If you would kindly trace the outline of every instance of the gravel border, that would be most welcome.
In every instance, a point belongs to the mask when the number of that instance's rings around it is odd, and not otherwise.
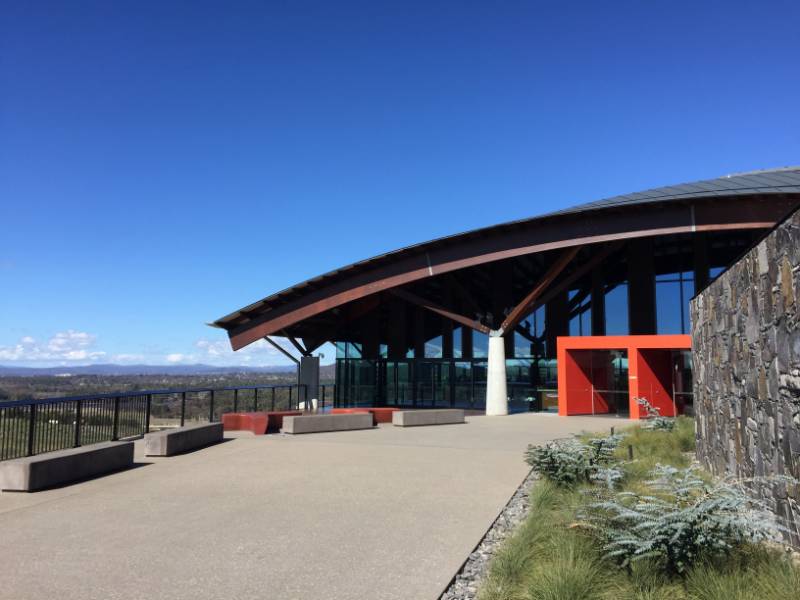
[[[482,581],[488,571],[489,564],[495,553],[504,540],[509,537],[528,514],[530,509],[529,496],[534,483],[538,478],[535,473],[531,470],[484,536],[457,573],[444,593],[440,596],[438,600],[475,600]]]

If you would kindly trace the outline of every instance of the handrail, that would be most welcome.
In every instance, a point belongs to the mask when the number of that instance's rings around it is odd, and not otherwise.
[[[149,432],[151,417],[171,419],[184,424],[187,419],[218,421],[220,412],[244,410],[273,410],[282,406],[290,409],[309,408],[308,386],[304,384],[272,384],[268,385],[154,389],[0,402],[0,461],[113,440],[138,438]],[[317,409],[324,409],[327,389],[332,384],[321,384]],[[187,394],[196,396],[187,408]],[[239,392],[254,392],[245,395]]]
[[[193,393],[264,389],[277,389],[296,388],[299,384],[270,384],[272,385],[211,388],[185,388],[145,390],[133,390],[125,392],[111,392],[88,395],[68,396],[32,399],[4,401],[0,402],[0,408],[14,406],[36,404],[46,404],[82,400],[93,400],[115,398],[135,397],[145,395],[161,395],[187,393]]]

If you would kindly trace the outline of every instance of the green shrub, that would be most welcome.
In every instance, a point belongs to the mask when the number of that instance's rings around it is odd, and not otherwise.
[[[749,498],[740,484],[724,481],[709,484],[697,474],[699,467],[693,466],[682,469],[658,465],[653,474],[656,478],[646,483],[651,493],[643,494],[627,491],[615,494],[607,500],[589,505],[584,514],[602,540],[607,557],[617,560],[624,566],[643,559],[653,559],[659,562],[667,574],[685,574],[693,564],[727,553],[746,542],[779,541],[780,535],[771,515],[762,504]]]
[[[588,483],[598,480],[605,481],[609,486],[620,479],[622,474],[617,467],[613,466],[614,452],[623,436],[613,435],[601,438],[591,438],[584,442],[575,438],[548,442],[543,446],[528,446],[526,454],[526,462],[531,465],[535,472],[560,486],[571,487],[581,483]]]

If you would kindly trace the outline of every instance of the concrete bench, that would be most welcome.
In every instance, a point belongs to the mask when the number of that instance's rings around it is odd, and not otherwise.
[[[284,416],[298,416],[303,414],[302,411],[268,411],[264,412],[226,413],[222,415],[222,421],[224,430],[248,430],[257,435],[261,435],[265,434],[269,431],[278,431],[282,426]]]
[[[360,413],[288,416],[283,419],[282,433],[296,434],[367,429],[373,427],[373,415],[364,411]]]
[[[354,407],[352,408],[335,408],[331,410],[331,414],[343,414],[362,413],[367,412],[373,414],[373,424],[376,425],[379,423],[392,423],[392,415],[395,411],[402,410],[397,408],[381,407]]]
[[[133,465],[134,445],[133,441],[118,441],[89,445],[71,449],[45,453],[34,456],[0,462],[0,489],[8,491],[25,491],[30,492],[61,485],[128,468]]]
[[[465,414],[463,409],[431,409],[427,410],[396,411],[392,414],[392,425],[401,427],[452,424],[458,424],[465,423]]]
[[[183,427],[176,429],[160,431],[146,434],[144,438],[146,456],[169,456],[197,449],[221,442],[223,438],[223,423],[208,423]]]

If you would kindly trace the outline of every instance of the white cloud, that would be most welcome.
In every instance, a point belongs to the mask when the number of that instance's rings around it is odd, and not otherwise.
[[[145,356],[143,354],[127,353],[121,353],[119,354],[115,354],[110,357],[110,361],[113,363],[134,363],[141,362],[145,360]]]
[[[97,335],[72,329],[58,332],[43,341],[29,335],[21,337],[14,345],[0,346],[0,363],[12,363],[29,366],[61,366],[107,362],[119,364],[193,364],[200,363],[218,366],[233,366],[244,365],[257,366],[288,365],[292,364],[288,358],[264,340],[260,340],[234,353],[227,338],[217,339],[200,338],[188,346],[165,349],[150,349],[131,352],[108,352],[97,348]],[[299,354],[289,341],[281,338],[272,338],[296,358]],[[327,345],[320,349],[330,360],[334,354]]]
[[[174,353],[166,354],[162,359],[171,364],[194,364],[199,363],[220,366],[255,365],[260,366],[279,364],[290,364],[289,358],[262,339],[234,353],[227,339],[213,340],[202,338],[194,342],[194,351],[187,353]],[[286,340],[277,338],[274,340],[296,357],[299,352]]]
[[[77,361],[88,362],[96,361],[105,357],[107,353],[93,349],[97,337],[89,333],[72,330],[67,331],[59,332],[46,341],[40,342],[30,336],[23,336],[15,346],[0,346],[0,360],[18,362],[73,362]]]

